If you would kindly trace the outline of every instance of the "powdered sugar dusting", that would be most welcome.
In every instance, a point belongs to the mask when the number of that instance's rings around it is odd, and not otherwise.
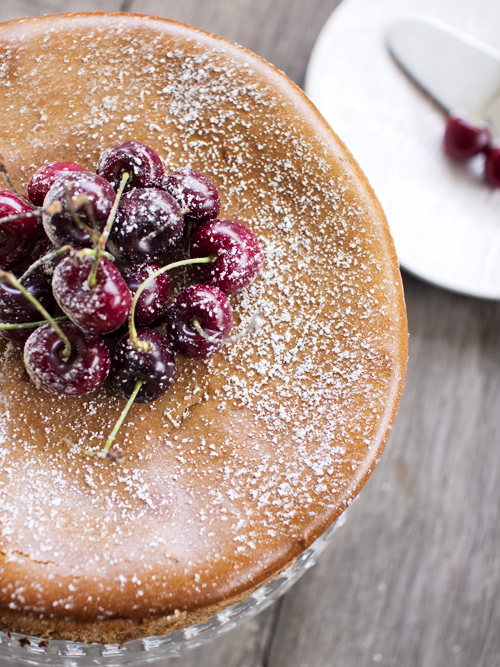
[[[42,32],[28,47],[4,48],[0,67],[5,92],[0,97],[4,118],[17,109],[16,122],[1,132],[1,148],[18,179],[25,181],[46,160],[73,159],[94,166],[102,149],[129,138],[145,142],[159,151],[168,172],[187,165],[207,174],[221,193],[221,217],[241,220],[257,233],[267,257],[260,277],[244,291],[232,297],[236,331],[245,328],[257,311],[267,322],[255,336],[238,341],[205,363],[179,359],[178,376],[168,395],[148,406],[134,406],[117,440],[127,455],[117,464],[82,458],[70,446],[101,447],[124,403],[105,386],[91,396],[75,399],[52,397],[23,381],[20,354],[10,345],[5,349],[2,391],[4,441],[0,493],[2,511],[3,601],[14,609],[35,610],[49,615],[136,616],[194,607],[231,595],[268,576],[297,553],[347,505],[369,469],[375,464],[392,418],[402,375],[399,338],[405,328],[398,313],[400,287],[378,214],[342,149],[334,148],[293,89],[277,87],[277,75],[237,49],[193,33],[168,36],[154,20],[115,18],[113,22],[75,28],[73,44],[60,43],[60,31]],[[27,97],[19,110],[19,80],[40,91],[56,67],[61,73],[61,87],[52,98]],[[63,112],[72,120],[59,128],[54,114]],[[34,164],[22,164],[29,153]]]

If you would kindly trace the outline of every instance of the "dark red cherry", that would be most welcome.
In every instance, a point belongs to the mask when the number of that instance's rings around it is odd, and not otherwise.
[[[120,273],[113,263],[104,257],[100,258],[94,287],[90,288],[88,281],[94,262],[94,257],[84,257],[77,254],[64,258],[55,268],[52,281],[53,292],[56,300],[63,312],[80,328],[86,332],[96,334],[104,334],[117,330],[127,319],[131,303],[131,294]]]
[[[72,348],[71,354],[67,361],[63,361],[62,354],[65,346],[62,340],[50,324],[43,325],[33,332],[27,340],[24,350],[24,360],[26,369],[31,379],[37,387],[51,393],[72,396],[80,396],[94,391],[104,380],[109,372],[110,362],[108,349],[99,337],[85,334],[69,323],[61,323],[60,327],[69,340]]]
[[[220,198],[216,187],[206,176],[190,168],[182,168],[168,175],[163,181],[162,187],[170,193],[179,204],[183,213],[199,223],[205,222],[211,219],[217,218],[220,210]]]
[[[215,220],[205,223],[195,231],[191,240],[190,249],[190,257],[199,258],[213,255],[217,258],[214,263],[194,266],[200,282],[218,287],[226,294],[236,293],[251,284],[261,270],[264,260],[264,255],[256,235],[248,228],[239,222],[231,220]]]
[[[174,248],[182,238],[184,222],[179,206],[167,192],[154,188],[137,188],[122,196],[117,212],[116,218],[109,237],[108,246],[111,252],[122,261],[133,263],[145,263],[159,258]]]
[[[46,195],[56,180],[62,176],[64,176],[69,172],[75,172],[86,171],[82,166],[72,162],[54,162],[44,164],[31,178],[28,183],[27,190],[28,198],[35,206],[42,207]]]
[[[169,294],[169,279],[166,273],[162,273],[157,276],[148,283],[141,293],[135,307],[135,325],[141,327],[147,326],[155,322],[163,313],[165,309]],[[143,282],[156,271],[160,269],[159,265],[153,262],[149,262],[148,264],[134,265],[123,268],[121,272],[124,279],[133,296]]]
[[[481,122],[475,122],[464,114],[457,112],[453,112],[449,114],[447,121],[444,138],[444,148],[447,154],[452,158],[456,160],[466,160],[483,151],[488,147],[492,139],[491,130],[488,124]]]
[[[493,144],[486,154],[485,167],[485,177],[490,185],[496,188],[500,187],[500,144]]]
[[[116,391],[125,398],[129,398],[133,392],[136,381],[141,378],[144,382],[135,400],[140,403],[147,403],[155,400],[164,394],[169,389],[175,378],[175,356],[165,337],[151,329],[138,329],[137,334],[140,341],[149,343],[149,350],[145,352],[135,350],[129,343],[129,334],[125,335],[118,343],[113,356],[110,377]]]
[[[223,339],[229,336],[232,326],[232,309],[228,298],[219,288],[208,285],[198,284],[189,287],[177,296],[168,309],[165,328],[165,334],[170,341],[174,350],[185,357],[198,360],[211,358],[220,351],[221,345],[207,340],[193,327],[193,320],[196,319],[205,333],[209,336]]]
[[[118,190],[123,173],[128,171],[131,175],[125,187],[125,192],[135,188],[142,188],[155,187],[161,180],[164,175],[164,169],[162,161],[153,149],[146,145],[137,141],[126,141],[121,144],[105,150],[100,157],[97,165],[96,172],[112,184],[114,189]]]
[[[43,317],[36,307],[18,289],[7,283],[0,283],[0,322],[7,324],[17,324],[42,321]],[[35,297],[50,315],[54,314],[56,307],[50,283],[45,276],[34,273],[26,278],[24,286],[31,295]],[[0,335],[12,341],[21,342],[26,340],[33,332],[35,328],[19,328],[21,329],[0,330]]]
[[[6,270],[17,269],[27,261],[35,248],[38,239],[39,227],[39,218],[35,215],[8,221],[0,222],[0,269]],[[11,190],[0,190],[0,218],[6,217],[19,213],[27,213],[33,210]]]
[[[61,212],[51,214],[43,212],[42,221],[47,235],[56,247],[68,244],[78,249],[85,247],[92,247],[92,240],[88,233],[77,225],[71,213],[66,194],[66,186],[68,186],[70,197],[77,215],[88,227],[92,227],[92,217],[94,217],[100,234],[104,228],[113,204],[115,196],[114,190],[106,180],[96,174],[84,171],[80,172],[71,172],[55,181],[46,196],[44,202],[44,209],[56,202],[60,202]]]

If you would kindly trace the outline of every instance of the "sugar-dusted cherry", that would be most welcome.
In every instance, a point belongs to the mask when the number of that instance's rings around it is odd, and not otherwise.
[[[146,188],[153,187],[160,183],[164,173],[163,163],[155,151],[147,145],[137,141],[126,141],[104,151],[98,160],[96,172],[112,184],[114,189],[118,190],[123,173],[128,172],[130,176],[125,187],[125,192],[134,188]]]
[[[148,326],[156,321],[164,313],[169,295],[169,279],[167,273],[161,273],[146,284],[139,297],[135,306],[135,324],[140,327]],[[133,296],[141,284],[155,272],[162,268],[154,262],[149,262],[141,265],[132,265],[123,268],[121,272],[124,279]]]
[[[118,207],[116,218],[109,237],[108,248],[116,257],[125,262],[134,263],[143,263],[157,259],[173,249],[181,240],[184,228],[184,220],[179,205],[168,192],[153,188],[137,188],[124,194]]]
[[[0,323],[5,324],[21,324],[41,321],[43,318],[38,309],[24,296],[20,290],[5,282],[0,282]],[[57,306],[52,293],[50,282],[42,275],[35,273],[25,278],[24,287],[52,316]],[[20,328],[18,329],[5,329],[0,331],[0,335],[12,341],[21,342],[27,339],[35,328]]]
[[[451,112],[447,119],[444,140],[444,148],[447,154],[452,158],[456,160],[465,160],[474,156],[487,149],[492,139],[490,126],[486,122],[475,121],[464,113],[458,112]]]
[[[194,325],[195,320],[207,336],[224,339],[229,336],[232,326],[232,309],[228,298],[219,288],[208,285],[198,284],[190,287],[178,294],[168,309],[165,327],[165,334],[170,341],[174,350],[185,357],[199,360],[211,358],[220,351],[222,343],[217,343],[208,340],[197,331]]]
[[[115,390],[122,396],[128,399],[132,394],[138,380],[142,380],[142,385],[136,397],[134,402],[145,403],[153,401],[165,394],[172,384],[175,377],[175,355],[165,337],[151,329],[143,328],[137,331],[137,335],[140,341],[148,347],[147,351],[135,349],[129,342],[128,334],[121,338],[117,345],[113,356],[110,377]]]
[[[52,281],[53,292],[56,300],[63,312],[80,328],[86,332],[96,334],[105,334],[117,330],[127,319],[132,299],[130,291],[118,270],[111,261],[104,257],[100,257],[95,278],[95,285],[90,287],[89,280],[94,264],[95,257],[91,256],[83,256],[77,253],[66,257],[55,268]]]
[[[31,254],[35,248],[39,232],[39,218],[35,215],[25,216],[33,210],[19,197],[12,190],[0,190],[0,218],[9,217],[22,213],[22,217],[0,222],[0,269],[8,270],[17,269],[29,260]]]
[[[28,183],[27,190],[28,198],[34,205],[39,207],[43,206],[44,200],[46,195],[54,183],[57,179],[68,174],[68,172],[80,172],[86,170],[75,162],[61,161],[63,162],[53,162],[42,165],[34,175],[30,179]]]
[[[27,340],[24,350],[24,360],[26,369],[31,379],[37,387],[50,393],[71,396],[80,396],[94,391],[105,379],[109,371],[110,363],[109,353],[107,347],[99,337],[83,333],[70,323],[61,323],[60,327],[69,341],[72,349],[67,359],[64,354],[65,343],[50,324],[43,325],[34,331]]]
[[[226,294],[236,293],[251,284],[261,270],[264,260],[264,255],[259,241],[254,233],[242,223],[232,220],[213,220],[205,223],[195,231],[192,237],[190,247],[190,258],[198,258],[213,255],[216,259],[213,263],[196,266],[195,270],[200,282],[216,286]]]
[[[485,177],[487,181],[491,186],[496,188],[500,187],[500,142],[492,145],[486,154],[485,167]]]
[[[179,204],[181,209],[185,215],[199,223],[205,222],[209,220],[217,218],[220,210],[220,197],[216,187],[205,175],[193,169],[187,168],[182,168],[175,171],[164,178],[162,187],[170,193]]]
[[[56,180],[46,195],[43,208],[48,209],[58,201],[60,210],[54,213],[44,212],[42,218],[43,225],[48,237],[56,247],[67,244],[71,245],[75,248],[93,247],[94,243],[86,228],[93,228],[94,224],[98,227],[96,231],[99,235],[105,226],[115,198],[115,192],[109,183],[99,175],[84,171],[80,172],[70,172]],[[75,218],[75,216],[87,227],[82,227]]]

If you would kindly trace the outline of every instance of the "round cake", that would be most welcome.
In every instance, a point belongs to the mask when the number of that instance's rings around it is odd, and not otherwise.
[[[197,622],[238,600],[283,570],[339,517],[370,476],[389,435],[401,395],[407,358],[407,326],[398,264],[383,212],[358,165],[301,91],[278,70],[245,49],[192,27],[156,18],[129,14],[94,13],[61,15],[8,22],[0,26],[0,153],[13,182],[24,192],[30,176],[45,162],[69,160],[93,171],[102,150],[130,139],[148,144],[161,156],[167,173],[186,165],[206,174],[218,187],[222,201],[220,218],[240,220],[258,235],[266,257],[262,272],[249,288],[231,297],[236,331],[242,331],[256,312],[266,319],[258,333],[226,346],[210,361],[191,361],[178,356],[176,381],[166,395],[148,405],[134,404],[116,440],[125,455],[116,463],[87,457],[74,448],[101,448],[125,403],[106,383],[94,393],[80,398],[54,396],[37,389],[25,374],[20,345],[1,342],[0,592],[0,629],[43,637],[109,643],[165,633]]]

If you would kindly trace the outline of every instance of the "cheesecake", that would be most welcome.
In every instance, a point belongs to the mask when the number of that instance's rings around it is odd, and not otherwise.
[[[228,345],[207,362],[177,358],[177,377],[167,394],[150,404],[134,404],[116,438],[124,456],[116,462],[87,457],[79,450],[102,447],[125,403],[107,382],[92,394],[76,398],[48,395],[31,383],[23,367],[21,346],[7,341],[1,342],[0,447],[0,629],[46,638],[111,643],[164,634],[197,623],[240,600],[285,569],[341,515],[369,478],[389,436],[401,396],[407,359],[407,321],[398,263],[384,214],[367,180],[349,152],[299,88],[276,68],[242,47],[195,28],[159,18],[123,13],[80,13],[11,21],[0,25],[0,154],[13,182],[23,193],[32,174],[47,161],[73,161],[93,172],[102,150],[128,140],[142,141],[159,153],[167,173],[186,166],[206,174],[217,186],[221,199],[221,217],[240,221],[256,232],[265,254],[264,268],[250,287],[231,297],[235,332],[245,328],[257,312],[266,320],[259,332]]]

